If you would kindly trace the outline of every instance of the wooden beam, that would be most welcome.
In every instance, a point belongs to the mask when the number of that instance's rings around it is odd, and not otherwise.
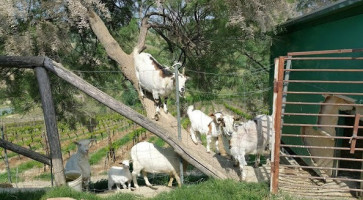
[[[194,152],[190,151],[185,145],[178,141],[178,138],[170,136],[167,131],[148,118],[138,113],[127,106],[119,102],[110,96],[93,86],[62,66],[61,64],[57,63],[46,57],[11,57],[11,60],[1,55],[0,60],[0,67],[19,67],[23,68],[27,67],[29,68],[41,66],[42,61],[44,67],[69,83],[82,91],[91,97],[107,106],[113,110],[138,124],[161,138],[174,148],[175,151],[185,160],[197,168],[205,174],[217,178],[225,179],[229,177],[222,171],[215,170],[207,161],[200,160],[193,156]],[[59,173],[61,171],[55,171]]]
[[[161,138],[174,148],[175,152],[179,154],[181,157],[204,173],[204,174],[218,178],[225,179],[227,178],[226,174],[213,169],[213,167],[208,164],[197,159],[191,155],[195,152],[188,151],[188,148],[180,142],[178,142],[178,138],[169,136],[167,131],[146,117],[138,113],[129,107],[121,103],[84,80],[65,68],[60,64],[55,62],[48,58],[46,58],[44,62],[44,67],[58,76],[69,83],[82,91],[91,97],[115,111],[138,124]]]
[[[20,57],[18,56],[0,56],[0,67],[2,68],[7,67],[26,68],[30,68],[39,67],[43,66],[43,64],[45,57],[29,56]]]
[[[2,139],[0,139],[0,147],[10,150],[14,152],[30,158],[39,162],[49,165],[51,164],[50,159],[50,158],[44,155],[33,151],[18,145],[12,143]]]
[[[35,72],[37,79],[39,87],[40,95],[41,95],[42,107],[43,110],[47,136],[50,149],[50,153],[55,180],[56,187],[57,186],[65,185],[66,183],[64,172],[61,148],[58,131],[55,112],[51,91],[49,78],[46,70],[42,67],[35,67]]]

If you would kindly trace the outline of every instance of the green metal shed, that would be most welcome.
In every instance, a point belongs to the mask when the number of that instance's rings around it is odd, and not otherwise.
[[[344,0],[323,8],[313,13],[290,20],[278,27],[280,31],[273,39],[271,50],[271,61],[283,55],[286,61],[283,84],[284,88],[282,107],[282,116],[283,120],[282,129],[281,146],[289,150],[291,154],[296,154],[308,166],[316,166],[311,168],[321,177],[334,177],[345,176],[361,179],[362,171],[362,159],[363,141],[359,140],[363,133],[359,128],[363,125],[361,115],[363,111],[363,0]],[[351,144],[354,128],[359,139],[354,141],[354,148]],[[270,82],[273,86],[275,69],[270,72]],[[322,50],[351,49],[339,51],[324,51]],[[289,52],[308,52],[308,53],[289,54]],[[293,59],[297,54],[299,59]],[[362,189],[362,185],[356,187]]]

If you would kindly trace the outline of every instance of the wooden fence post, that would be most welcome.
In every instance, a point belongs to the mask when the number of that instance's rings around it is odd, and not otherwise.
[[[7,153],[7,149],[5,148],[4,147],[4,152],[6,167],[8,175],[8,179],[9,183],[12,183],[11,174],[10,168],[9,165]],[[1,130],[1,137],[4,141],[5,139],[4,131],[4,127],[2,124],[0,128]]]
[[[60,186],[66,184],[64,173],[63,163],[61,149],[59,137],[57,126],[54,106],[50,87],[50,83],[48,75],[45,69],[41,67],[34,68],[37,79],[40,93],[41,97],[42,105],[44,116],[46,127],[46,131],[48,139],[50,150],[50,155],[54,171],[55,182],[56,186]]]

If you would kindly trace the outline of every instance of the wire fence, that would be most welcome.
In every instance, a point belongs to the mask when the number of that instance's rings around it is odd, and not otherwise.
[[[51,177],[50,168],[42,165],[38,163],[28,169],[21,168],[17,163],[21,163],[26,159],[19,155],[15,156],[10,156],[11,170],[12,176],[14,176],[14,181],[15,187],[35,187],[33,186],[46,187],[52,185],[50,181]],[[266,93],[272,90],[272,87],[263,86],[262,80],[259,89],[251,91],[235,92],[204,90],[203,91],[196,89],[189,89],[190,94],[191,93],[202,95],[214,95],[213,99],[225,100],[235,98],[239,98],[244,99],[256,96],[266,95]],[[190,74],[200,75],[201,74],[215,78],[223,77],[226,78],[234,78],[240,80],[243,84],[245,76],[261,73],[266,73],[266,71],[262,69],[258,69],[246,72],[236,73],[212,73],[188,69],[184,70]],[[185,184],[198,184],[208,179],[207,177],[194,168],[186,172]],[[45,120],[40,116],[36,118],[25,118],[19,121],[16,119],[3,119],[2,124],[20,124],[23,122],[32,121],[34,123]],[[80,75],[86,73],[111,74],[118,74],[122,75],[121,71],[112,71],[102,70],[98,71],[74,70],[73,72]],[[161,174],[150,174],[149,177],[151,181],[156,183],[167,182],[169,176]],[[63,140],[77,139],[81,139],[82,133],[78,132],[68,135],[63,133],[63,131],[60,131],[60,136],[66,138]],[[119,90],[120,86],[106,86],[94,84],[94,86],[102,90]],[[98,140],[98,142],[104,142],[108,139],[102,135],[101,130],[100,135],[94,135]],[[108,176],[104,174],[99,176],[95,183],[99,182],[105,182]],[[108,189],[103,186],[99,189],[91,186],[91,191],[98,192],[102,192]],[[67,150],[64,156],[66,160],[69,156],[77,150],[73,148],[74,149]],[[45,140],[40,141],[42,147],[46,148],[46,136],[44,136]],[[121,88],[123,92],[128,91],[136,91],[132,88]],[[128,143],[134,145],[139,139],[132,138],[134,139]],[[256,162],[253,160],[246,161],[249,165],[253,165]],[[108,150],[107,152],[102,154],[101,158],[107,157],[109,152]],[[90,127],[96,127],[100,124],[94,124],[90,123]],[[0,172],[0,177],[5,175],[5,171]],[[107,165],[110,166],[114,161],[108,161]],[[169,157],[169,159],[179,159],[179,157]],[[130,145],[126,145],[126,149],[130,150]],[[132,101],[135,103],[139,101],[137,98]],[[225,162],[235,162],[230,159]],[[137,179],[142,183],[142,177]],[[266,162],[266,160],[262,158],[262,162]],[[236,83],[230,82],[231,86]],[[90,137],[87,134],[83,137]],[[29,164],[29,160],[24,162]],[[46,154],[50,153],[44,150]],[[45,182],[44,185],[39,182]],[[190,141],[189,136],[187,141]],[[106,167],[106,160],[104,164]],[[204,83],[198,83],[201,85]],[[200,100],[204,100],[201,97]],[[24,142],[20,145],[24,145]],[[0,180],[4,181],[4,178]]]

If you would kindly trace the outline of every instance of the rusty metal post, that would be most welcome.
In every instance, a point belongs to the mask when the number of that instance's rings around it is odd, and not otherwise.
[[[357,113],[356,112],[355,119],[353,130],[353,134],[349,142],[351,144],[350,153],[353,154],[354,154],[356,146],[357,136],[359,127],[360,115],[361,114]]]
[[[274,156],[274,160],[271,167],[271,192],[275,195],[278,191],[278,185],[279,171],[280,153],[281,123],[282,125],[281,118],[282,107],[283,89],[283,85],[284,65],[285,61],[284,57],[279,57],[278,72],[278,77],[276,82],[275,83],[274,90],[277,94],[275,112],[275,120],[274,125],[275,130],[275,134],[274,153],[273,151]]]

